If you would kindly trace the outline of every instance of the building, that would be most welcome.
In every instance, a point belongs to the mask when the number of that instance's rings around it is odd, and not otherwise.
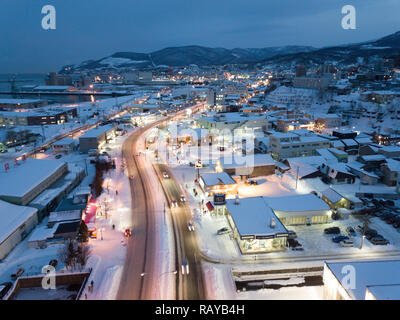
[[[330,83],[330,79],[326,77],[296,77],[293,82],[293,87],[296,88],[308,89],[321,90],[326,90],[328,87]]]
[[[310,193],[311,194],[306,194],[278,197],[264,197],[265,201],[284,225],[288,226],[291,225],[300,225],[313,224],[326,223],[328,222],[331,211],[327,204],[315,195]]]
[[[75,140],[71,138],[64,138],[53,143],[52,145],[52,149],[53,153],[57,154],[58,153],[63,153],[68,154],[74,150],[75,146]]]
[[[21,161],[15,166],[9,166],[9,170],[0,171],[0,181],[12,181],[12,183],[0,183],[0,199],[17,205],[26,205],[32,201],[37,196],[68,172],[68,166],[66,162],[55,160],[25,159],[25,161]]]
[[[16,205],[0,200],[0,260],[3,260],[12,250],[16,246],[34,229],[38,222],[37,209],[29,207]]]
[[[275,90],[270,93],[266,96],[265,101],[268,104],[277,105],[294,106],[309,107],[315,102],[316,96],[315,90],[288,87],[284,86],[280,86]]]
[[[72,86],[72,77],[68,75],[61,75],[51,71],[45,81],[47,87],[48,86]]]
[[[330,208],[335,209],[341,208],[350,209],[351,203],[347,198],[343,196],[339,193],[331,188],[329,188],[322,192],[322,200],[326,202],[329,206]]]
[[[86,153],[90,150],[98,150],[104,145],[111,139],[115,136],[116,127],[109,125],[104,126],[99,126],[95,128],[89,130],[84,133],[79,139],[79,149],[81,153]]]
[[[209,173],[201,174],[199,181],[200,186],[205,193],[214,194],[214,193],[223,194],[237,194],[237,184],[228,173],[224,172],[217,172],[215,173]]]
[[[231,158],[221,158],[217,161],[216,168],[217,171],[223,171],[231,175],[238,175],[244,178],[250,178],[254,177],[263,176],[273,175],[275,172],[275,162],[269,154],[254,154],[238,158],[234,156]]]
[[[70,222],[67,222],[59,223],[53,235],[54,239],[61,238],[65,241],[66,240],[75,240],[77,236],[81,222],[82,221],[74,221]]]
[[[335,262],[324,262],[323,281],[324,285],[323,296],[325,300],[400,300],[400,273],[397,271],[400,270],[400,260],[384,260],[382,261],[357,261]]]
[[[222,89],[209,89],[209,90],[206,95],[206,100],[207,106],[211,107],[216,106],[221,106],[225,105],[225,91]]]
[[[270,135],[270,147],[271,153],[274,158],[278,160],[283,159],[294,157],[315,155],[317,149],[329,148],[330,144],[329,140],[316,135],[305,135],[303,136],[289,132],[285,133],[276,132]]]
[[[46,106],[48,102],[46,100],[36,99],[0,99],[0,110],[6,110],[27,109],[31,109],[38,108]]]
[[[323,116],[319,116],[315,122],[315,125],[319,128],[321,129],[332,128],[340,127],[341,125],[341,117],[335,114],[327,114]]]
[[[249,128],[253,129],[266,130],[268,127],[268,120],[266,114],[233,112],[231,113],[212,114],[211,116],[201,116],[198,120],[198,126],[210,130],[223,130],[227,129],[232,131],[236,129],[242,129]]]
[[[296,78],[301,77],[305,77],[307,73],[306,67],[303,65],[297,65],[295,70],[295,74]]]
[[[383,174],[383,181],[386,185],[391,186],[397,186],[400,182],[399,178],[400,170],[400,161],[395,160],[391,159],[387,159],[386,163],[381,164],[381,170]]]
[[[66,108],[58,107],[56,108],[48,108],[36,109],[33,111],[16,112],[10,111],[0,111],[0,125],[8,125],[15,126],[13,125],[28,126],[40,125],[61,124],[67,122],[72,119],[78,117],[77,108]]]
[[[238,243],[240,249],[243,254],[254,253],[262,253],[280,251],[285,251],[288,234],[288,231],[269,207],[263,197],[249,197],[251,198],[233,199],[226,200],[226,210],[227,218],[233,230],[233,235]]]

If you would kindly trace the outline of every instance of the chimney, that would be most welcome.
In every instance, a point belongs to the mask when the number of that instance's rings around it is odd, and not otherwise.
[[[238,205],[240,203],[239,199],[239,195],[236,195],[235,198],[235,204]]]
[[[270,221],[270,226],[271,228],[275,228],[276,224],[275,218],[272,217]]]

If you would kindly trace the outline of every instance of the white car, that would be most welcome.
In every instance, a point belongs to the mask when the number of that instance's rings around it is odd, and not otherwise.
[[[182,264],[182,273],[183,275],[187,274],[188,276],[189,272],[189,267],[188,263],[186,259],[183,259]]]
[[[169,176],[167,172],[163,172],[163,177],[167,179],[168,177],[169,179]]]
[[[194,226],[192,221],[189,221],[188,223],[188,227],[189,231],[194,231]]]

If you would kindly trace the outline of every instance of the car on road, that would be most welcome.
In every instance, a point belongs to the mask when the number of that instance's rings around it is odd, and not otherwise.
[[[167,172],[163,172],[163,176],[165,179],[169,178],[169,176]]]
[[[351,240],[343,240],[338,243],[343,247],[352,247],[354,246],[354,242]]]
[[[178,205],[177,201],[174,199],[172,199],[171,202],[171,206],[173,207],[177,207]]]
[[[340,235],[339,236],[333,237],[332,240],[334,243],[340,243],[340,242],[345,240],[349,240],[349,237],[348,236]]]
[[[189,266],[188,262],[186,258],[184,258],[182,262],[182,267],[181,265],[182,270],[182,274],[184,275],[187,274],[188,276],[189,272]]]
[[[125,229],[124,233],[125,237],[130,238],[132,235],[132,229],[128,228],[126,229]]]
[[[12,286],[12,283],[10,282],[6,282],[1,284],[0,285],[0,299],[3,299],[4,297],[8,292]]]
[[[194,231],[194,226],[192,221],[189,221],[188,223],[188,227],[189,231]]]
[[[356,233],[353,227],[350,226],[346,228],[347,233],[351,236],[356,236]]]
[[[228,228],[226,227],[224,227],[222,228],[217,231],[218,236],[219,235],[221,235],[226,234],[230,232]]]
[[[186,200],[184,195],[181,195],[180,197],[180,201],[183,202],[187,201]]]
[[[55,157],[55,159],[59,159],[63,156],[61,154],[57,154]]]
[[[340,232],[341,232],[339,227],[332,227],[324,229],[324,233],[327,234],[340,234]]]

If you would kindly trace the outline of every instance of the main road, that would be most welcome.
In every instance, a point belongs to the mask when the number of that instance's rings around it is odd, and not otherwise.
[[[159,276],[157,272],[157,265],[166,263],[166,261],[157,261],[157,239],[159,230],[157,226],[157,217],[156,202],[154,180],[154,174],[157,174],[160,183],[162,178],[159,170],[151,165],[146,157],[137,155],[144,150],[143,138],[149,130],[168,121],[182,116],[187,111],[183,111],[154,122],[133,132],[126,140],[122,148],[122,153],[130,180],[133,232],[133,237],[127,241],[127,256],[117,298],[121,300],[153,299],[160,296],[155,292],[160,290],[159,283]],[[202,299],[203,295],[201,271],[194,248],[195,242],[193,235],[183,230],[188,230],[183,217],[191,211],[185,206],[177,208],[171,208],[172,214],[179,209],[179,216],[183,216],[181,220],[172,219],[174,227],[175,248],[170,248],[175,255],[176,285],[176,299]],[[176,196],[178,185],[166,189],[163,183],[164,195],[167,203],[171,204],[171,192]],[[181,267],[185,258],[189,264],[189,274],[182,274]],[[192,110],[199,109],[195,105]]]

